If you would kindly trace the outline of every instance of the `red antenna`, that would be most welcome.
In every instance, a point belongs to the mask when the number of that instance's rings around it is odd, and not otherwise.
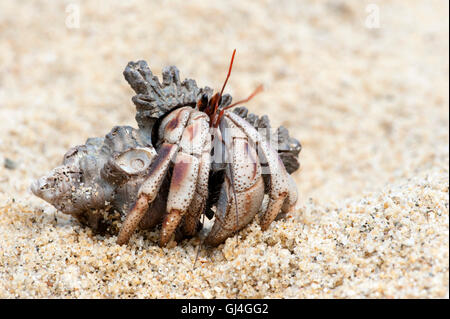
[[[228,80],[230,76],[233,64],[236,51],[236,49],[234,49],[229,67],[228,73],[223,85],[222,89],[214,105],[214,110],[212,114],[216,114],[218,107],[220,101],[224,90],[226,86]]]
[[[219,123],[221,118],[226,110],[231,108],[239,104],[248,102],[249,101],[256,95],[262,91],[263,89],[263,85],[259,85],[249,97],[243,100],[241,100],[230,105],[220,110],[219,114],[216,119],[216,122],[214,123],[214,127],[217,127]],[[217,98],[213,97],[213,99],[215,98],[214,102],[214,106],[212,114],[215,115],[217,112],[220,101],[228,80],[230,76],[233,64],[236,51],[236,49],[234,49],[229,67],[228,73],[224,83],[221,91]],[[210,117],[213,118],[213,116]]]
[[[262,91],[263,91],[263,86],[261,83],[253,92],[250,96],[243,100],[241,100],[230,105],[222,109],[224,111],[233,107],[239,104],[246,103],[249,101],[256,95]]]
[[[220,120],[226,110],[231,108],[239,104],[245,103],[251,100],[254,96],[263,91],[263,86],[261,83],[253,92],[250,96],[243,100],[241,100],[221,109],[218,116],[216,121],[214,127],[218,127],[219,123]]]
[[[236,51],[236,49],[234,49],[231,60],[227,76],[221,91],[220,93],[220,97],[222,96],[224,89],[230,76],[233,64]]]

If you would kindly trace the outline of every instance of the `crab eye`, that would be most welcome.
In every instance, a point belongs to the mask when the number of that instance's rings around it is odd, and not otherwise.
[[[206,105],[208,102],[208,95],[205,93],[204,93],[201,98],[201,101],[202,105]]]
[[[199,101],[198,102],[198,108],[200,111],[204,111],[208,105],[208,95],[205,93],[203,93]]]

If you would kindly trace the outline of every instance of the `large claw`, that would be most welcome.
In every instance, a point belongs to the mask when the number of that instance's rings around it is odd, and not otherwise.
[[[221,189],[217,206],[216,220],[212,228],[205,241],[206,244],[214,246],[218,245],[251,222],[260,209],[264,196],[264,183],[261,174],[261,167],[257,155],[255,147],[248,140],[246,135],[230,121],[223,119],[221,123],[221,128],[222,136],[217,136],[224,144],[223,150],[227,152],[230,162],[226,170],[225,181]]]
[[[260,135],[250,124],[234,113],[228,112],[226,114],[226,118],[230,119],[235,125],[241,128],[252,142],[258,145],[260,152],[259,156],[262,162],[267,164],[269,179],[269,201],[267,210],[261,215],[260,224],[262,230],[266,230],[277,216],[285,214],[295,206],[298,197],[297,190],[295,183],[291,176],[287,172],[283,163],[279,157],[277,152],[272,148],[265,138]]]

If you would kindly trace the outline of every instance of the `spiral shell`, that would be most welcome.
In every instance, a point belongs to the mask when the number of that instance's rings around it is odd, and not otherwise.
[[[34,194],[50,203],[58,209],[65,213],[70,214],[98,230],[101,217],[98,212],[104,210],[114,210],[123,215],[134,202],[138,190],[143,181],[156,152],[145,137],[137,130],[128,126],[116,126],[103,138],[89,138],[84,145],[80,145],[70,149],[64,156],[63,163],[44,176],[35,181],[31,186],[31,190]]]

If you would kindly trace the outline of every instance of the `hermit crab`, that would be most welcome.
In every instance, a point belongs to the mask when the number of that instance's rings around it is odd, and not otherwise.
[[[162,83],[153,75],[145,61],[129,62],[124,72],[125,78],[137,94],[132,98],[137,110],[136,118],[139,130],[126,126],[116,127],[103,138],[90,138],[85,144],[69,150],[64,157],[63,164],[32,184],[31,189],[33,193],[54,205],[57,209],[74,216],[83,223],[98,231],[118,231],[117,244],[126,244],[137,228],[146,229],[161,227],[159,245],[164,246],[173,238],[178,239],[194,236],[202,229],[201,217],[214,218],[214,223],[204,241],[206,245],[217,246],[248,224],[259,214],[259,222],[262,230],[266,230],[275,219],[284,216],[297,202],[297,188],[290,174],[299,168],[298,157],[302,145],[291,136],[283,126],[272,132],[267,116],[259,117],[236,105],[247,102],[260,91],[260,86],[246,99],[232,104],[231,96],[223,93],[230,75],[235,55],[234,50],[226,79],[220,92],[214,93],[209,87],[198,88],[195,81],[190,79],[180,81],[178,68],[171,66],[164,69]]]

